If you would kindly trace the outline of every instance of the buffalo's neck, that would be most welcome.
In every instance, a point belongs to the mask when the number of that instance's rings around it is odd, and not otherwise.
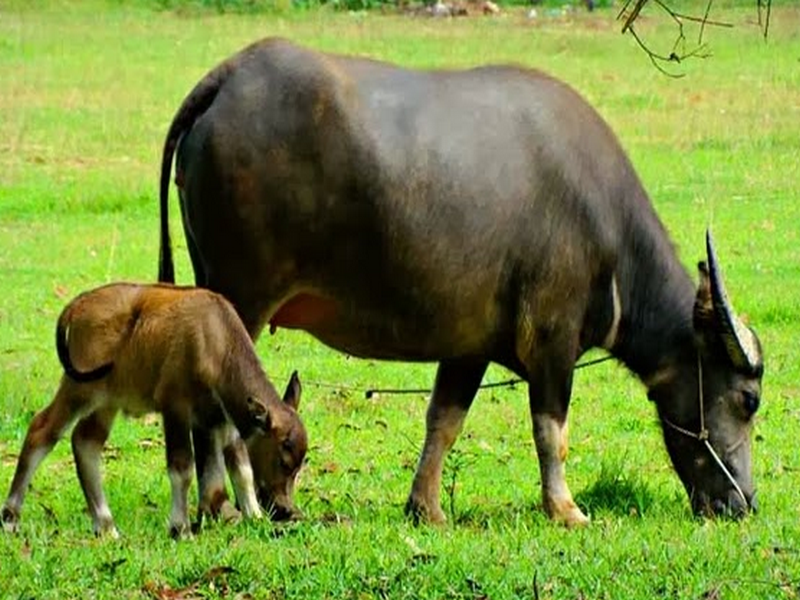
[[[622,316],[617,340],[612,353],[647,384],[660,370],[686,360],[694,351],[693,313],[694,297],[694,286],[688,274],[679,261],[665,233],[636,240],[627,254],[630,258],[620,269],[620,292],[622,307]]]

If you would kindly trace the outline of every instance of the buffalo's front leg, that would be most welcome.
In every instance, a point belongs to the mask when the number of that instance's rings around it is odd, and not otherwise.
[[[568,451],[567,426],[568,407],[572,383],[572,365],[568,360],[558,361],[551,355],[543,364],[538,366],[531,375],[529,390],[529,397],[533,428],[533,434],[540,466],[543,507],[549,517],[568,526],[585,525],[589,520],[576,505],[566,482],[564,467]]]
[[[115,538],[119,536],[102,487],[102,480],[100,468],[102,452],[117,411],[112,408],[106,408],[93,413],[80,421],[75,428],[72,435],[72,446],[78,477],[93,523],[94,534],[98,536],[107,535]]]
[[[533,421],[533,431],[541,474],[543,507],[549,517],[568,526],[585,525],[589,520],[576,505],[566,482],[564,467],[568,451],[566,414],[533,413],[532,417]]]
[[[426,437],[409,497],[405,510],[415,521],[422,520],[433,523],[443,523],[446,518],[440,506],[440,489],[444,458],[454,443],[461,430],[466,416],[489,362],[469,360],[453,360],[440,363],[437,374],[433,392],[426,416]]]

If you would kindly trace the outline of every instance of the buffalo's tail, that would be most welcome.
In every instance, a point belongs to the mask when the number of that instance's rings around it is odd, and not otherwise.
[[[160,201],[160,248],[158,281],[166,283],[174,283],[175,277],[169,227],[168,198],[171,171],[174,154],[181,137],[190,130],[194,123],[210,106],[230,74],[235,69],[242,54],[252,47],[220,64],[208,73],[195,87],[184,100],[172,121],[165,140],[162,156],[159,197]]]

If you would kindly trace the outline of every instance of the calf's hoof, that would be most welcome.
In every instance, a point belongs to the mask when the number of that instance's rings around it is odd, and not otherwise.
[[[238,523],[242,518],[242,514],[231,502],[226,500],[226,501],[222,503],[217,512],[217,516],[225,523]]]
[[[431,504],[419,498],[412,494],[407,501],[404,511],[406,516],[410,518],[414,524],[425,523],[423,524],[441,525],[445,524],[447,520],[445,514],[438,505]]]
[[[19,526],[19,512],[7,506],[4,506],[0,512],[0,520],[2,520],[3,528],[7,533],[17,533]]]
[[[179,524],[171,524],[169,527],[169,534],[172,539],[176,540],[181,540],[188,539],[192,538],[192,531],[191,527],[189,523],[183,523]]]
[[[116,527],[111,527],[113,528],[103,530],[101,531],[95,532],[96,537],[104,539],[111,539],[115,540],[120,538],[120,534]]]

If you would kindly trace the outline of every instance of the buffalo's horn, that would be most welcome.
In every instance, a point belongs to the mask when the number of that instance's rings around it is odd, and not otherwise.
[[[706,233],[706,241],[712,299],[716,320],[720,328],[721,335],[728,354],[734,365],[738,369],[754,371],[760,367],[762,360],[760,346],[754,333],[737,317],[729,300],[725,288],[716,254],[710,229]]]

